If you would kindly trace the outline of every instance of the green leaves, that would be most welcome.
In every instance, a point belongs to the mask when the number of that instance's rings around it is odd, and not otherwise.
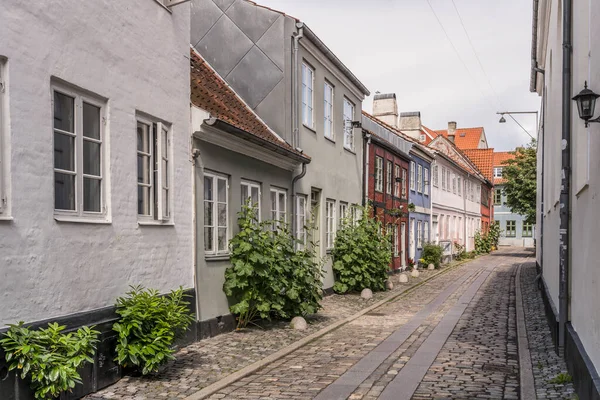
[[[15,325],[9,325],[9,329],[0,342],[6,354],[5,358],[9,365],[9,370],[17,370],[22,379],[29,379],[36,399],[56,398],[63,392],[69,391],[82,381],[77,369],[83,362],[92,362],[99,332],[87,327],[81,328],[74,333],[62,334],[66,327],[50,323],[46,329],[32,330],[24,326],[23,321]]]
[[[144,375],[158,371],[159,367],[173,357],[174,350],[172,346],[174,342],[187,328],[194,319],[188,308],[189,302],[183,300],[186,296],[181,287],[173,291],[167,296],[160,296],[158,291],[153,289],[146,289],[140,286],[135,286],[126,296],[117,299],[116,311],[122,318],[113,325],[113,330],[118,333],[117,355],[115,359],[121,366],[137,366]]]
[[[319,302],[321,298],[322,276],[321,263],[310,244],[305,249],[296,251],[296,240],[290,232],[287,224],[280,221],[268,221],[258,222],[254,209],[249,202],[238,215],[239,232],[230,242],[230,250],[231,266],[225,272],[224,292],[231,300],[230,311],[237,316],[239,329],[258,319],[285,318],[313,313],[320,308]]]
[[[526,222],[530,224],[535,224],[536,220],[536,205],[537,165],[536,157],[537,143],[533,140],[526,148],[520,147],[515,151],[515,159],[509,160],[507,166],[503,167],[502,175],[506,182],[503,187],[503,191],[507,198],[506,205],[510,208],[512,212],[526,216]]]
[[[430,264],[434,264],[436,268],[440,268],[441,259],[442,261],[443,250],[442,246],[431,243],[426,243],[423,247],[422,254],[421,252],[421,257],[424,261],[426,265]]]
[[[376,219],[370,218],[368,209],[363,209],[361,213],[362,217],[357,223],[353,224],[346,221],[337,232],[334,247],[332,254],[334,262],[333,269],[336,275],[336,282],[333,288],[336,293],[343,293],[361,290],[365,288],[369,288],[375,291],[385,289],[385,281],[389,278],[387,274],[391,260],[391,249],[389,235],[382,232],[381,225]]]

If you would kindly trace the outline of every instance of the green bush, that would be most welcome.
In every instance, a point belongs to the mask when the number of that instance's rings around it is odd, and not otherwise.
[[[29,379],[36,399],[56,398],[63,392],[71,391],[78,384],[82,384],[77,368],[86,363],[92,363],[99,332],[87,327],[80,328],[75,332],[64,334],[65,326],[60,326],[56,323],[50,324],[45,329],[31,330],[24,326],[23,321],[11,326],[0,343],[5,351],[9,371],[17,369],[21,379]]]
[[[423,247],[422,251],[421,256],[425,261],[426,264],[434,264],[436,268],[439,268],[442,260],[443,251],[443,247],[434,243],[426,243]]]
[[[478,254],[490,253],[492,250],[492,248],[497,248],[501,231],[498,221],[496,221],[491,224],[488,232],[483,235],[480,231],[476,231],[474,240],[475,242],[475,252]]]
[[[170,360],[174,359],[173,355],[175,351],[172,347],[174,343],[194,320],[194,316],[190,312],[182,288],[172,291],[168,296],[161,296],[157,290],[136,286],[124,297],[118,298],[116,303],[117,313],[121,317],[119,321],[113,325],[113,330],[118,333],[117,355],[116,360],[121,366],[137,368],[144,375],[153,372],[157,372],[160,366]]]
[[[258,221],[252,207],[246,204],[238,215],[239,232],[230,241],[230,256],[232,266],[225,271],[225,282],[222,289],[234,304],[230,306],[230,311],[237,316],[239,329],[259,319],[281,318],[285,319],[314,313],[318,311],[322,294],[322,261],[318,260],[312,243],[308,243],[301,250],[296,250],[297,241],[290,232],[287,224],[280,221]],[[279,228],[273,230],[274,225]]]
[[[369,217],[369,209],[363,209],[361,218],[355,223],[344,221],[337,233],[332,253],[333,259],[333,269],[336,275],[336,281],[333,288],[336,293],[343,293],[357,291],[367,288],[376,291],[385,290],[385,283],[388,278],[388,273],[391,260],[391,242],[389,238],[389,233],[383,233],[380,222],[373,218]]]
[[[463,260],[467,258],[467,253],[465,249],[465,246],[457,242],[454,242],[454,259],[459,260],[457,261]]]

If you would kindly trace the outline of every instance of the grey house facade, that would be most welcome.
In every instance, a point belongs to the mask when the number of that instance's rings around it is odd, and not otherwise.
[[[306,235],[295,221],[314,219],[315,229],[311,238],[317,244],[320,257],[326,257],[333,244],[340,217],[363,202],[363,159],[360,129],[353,127],[352,121],[361,121],[362,100],[370,92],[304,23],[283,13],[243,0],[191,0],[191,44],[199,53],[265,123],[295,149],[299,149],[312,157],[312,161],[305,171],[300,165],[295,169],[296,183],[290,190],[292,220],[297,236]],[[331,288],[335,282],[329,259],[325,264],[324,288]]]

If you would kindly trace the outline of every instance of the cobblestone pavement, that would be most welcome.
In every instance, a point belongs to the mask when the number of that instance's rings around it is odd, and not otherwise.
[[[559,384],[551,383],[560,373],[568,373],[564,360],[555,352],[550,333],[546,320],[543,301],[535,281],[536,275],[535,263],[528,263],[523,265],[521,272],[521,281],[526,325],[528,333],[529,345],[535,383],[536,394],[539,399],[576,399],[573,383]]]
[[[284,347],[341,319],[346,318],[367,307],[383,299],[422,282],[438,271],[423,270],[418,278],[410,278],[409,284],[398,284],[397,276],[393,276],[394,287],[391,291],[374,293],[373,299],[366,301],[356,294],[327,296],[322,301],[323,308],[316,315],[308,317],[309,327],[306,331],[297,331],[289,329],[288,324],[283,322],[273,323],[262,328],[246,329],[221,335],[192,344],[180,350],[176,355],[176,360],[172,362],[158,375],[151,377],[125,377],[117,383],[101,391],[88,396],[87,400],[113,399],[130,400],[181,399],[279,350]]]

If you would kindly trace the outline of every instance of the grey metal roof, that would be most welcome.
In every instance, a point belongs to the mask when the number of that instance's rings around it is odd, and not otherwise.
[[[396,94],[394,93],[385,93],[383,94],[379,93],[374,95],[374,100],[387,99],[392,99],[390,98],[396,99]]]
[[[413,117],[415,116],[420,117],[421,115],[420,111],[415,111],[413,112],[402,112],[400,113],[400,117]]]
[[[368,131],[372,134],[388,142],[394,146],[402,153],[410,157],[409,154],[413,145],[414,144],[396,134],[394,132],[375,122],[369,118],[363,115],[362,118],[362,128]]]

